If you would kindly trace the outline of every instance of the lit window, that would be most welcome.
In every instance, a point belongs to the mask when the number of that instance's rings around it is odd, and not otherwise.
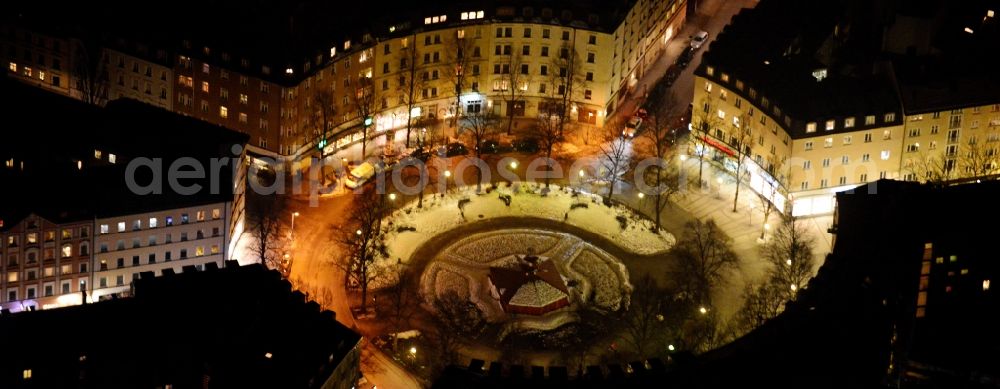
[[[116,163],[116,155],[111,153],[108,154],[108,159],[109,163],[114,164]]]
[[[726,115],[724,111],[721,109],[719,109],[718,112],[718,117],[721,119],[725,119]]]
[[[835,121],[833,120],[828,120],[827,122],[826,120],[825,129],[828,131],[833,130],[835,127]]]
[[[106,224],[102,224],[100,227],[100,232],[101,234],[105,234],[109,233],[109,226]]]
[[[64,245],[62,248],[61,253],[63,258],[68,258],[72,256],[72,246],[70,245]]]
[[[875,116],[873,115],[869,115],[865,117],[865,125],[874,125],[875,123]]]
[[[124,232],[126,227],[125,222],[119,222],[117,225],[117,230],[119,233]]]
[[[990,289],[990,280],[984,280],[982,284],[983,291],[989,291]]]
[[[156,218],[149,218],[149,223],[148,221],[149,228],[157,228],[158,224],[158,219]]]
[[[811,133],[816,131],[816,123],[814,122],[809,122],[811,123],[807,123],[806,130],[807,133]]]
[[[32,370],[30,369],[26,369],[22,371],[22,376],[24,380],[28,380],[32,378]]]
[[[37,243],[37,234],[35,233],[30,233],[28,234],[27,235],[27,243],[30,244]]]
[[[844,127],[847,128],[853,128],[855,124],[855,118],[853,117],[848,117],[850,118],[846,118],[844,122]]]
[[[102,153],[100,150],[96,150],[95,149],[94,154],[95,159],[101,159],[102,157]]]
[[[197,221],[204,221],[205,219],[205,212],[203,211],[197,211],[196,216]]]
[[[220,250],[219,247],[219,245],[212,245],[211,248],[211,254],[218,254]]]
[[[484,11],[478,11],[477,14],[476,18],[479,19],[483,18],[484,16]]]
[[[10,62],[9,65],[9,70],[13,72],[17,72],[17,64],[13,62]]]
[[[46,73],[43,71],[39,71],[39,79],[43,81],[46,79]]]
[[[8,282],[17,282],[18,278],[18,272],[9,272],[8,275]]]
[[[198,257],[203,256],[204,254],[204,248],[203,246],[200,246],[196,247],[195,255]]]
[[[68,239],[72,238],[72,230],[70,229],[63,229],[62,232],[62,239]]]
[[[890,157],[890,151],[888,150],[885,150],[881,151],[881,159],[884,160],[888,160]]]
[[[212,218],[215,219],[219,219],[221,216],[221,210],[217,208],[212,210]]]
[[[202,91],[206,93],[209,93],[209,84],[207,81],[203,81],[202,84]]]
[[[220,106],[220,110],[219,113],[220,117],[224,118],[228,118],[228,108],[224,106]]]

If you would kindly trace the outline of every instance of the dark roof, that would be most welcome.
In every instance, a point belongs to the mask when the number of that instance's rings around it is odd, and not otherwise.
[[[697,74],[718,80],[722,72],[758,91],[759,97],[752,99],[742,92],[743,97],[752,101],[766,97],[793,120],[792,137],[804,136],[804,123],[855,116],[878,115],[904,111],[908,114],[947,110],[957,107],[1000,103],[1000,79],[994,68],[1000,56],[1000,35],[997,18],[985,18],[987,8],[1000,11],[995,1],[985,0],[954,2],[939,0],[905,1],[901,2],[848,0],[821,1],[763,0],[754,8],[741,11],[705,52]],[[918,39],[924,33],[930,34],[931,54],[922,56],[893,54],[882,50],[883,39]],[[885,31],[903,16],[933,19],[933,23],[921,24],[926,30],[914,35],[885,35]],[[828,76],[820,82],[815,79],[811,72],[826,68]],[[706,66],[718,68],[714,77],[707,75]],[[973,28],[974,34],[965,33],[964,27]],[[900,123],[903,115],[896,115],[895,124]]]
[[[497,291],[500,295],[500,301],[502,306],[506,307],[510,301],[524,285],[540,280],[567,294],[568,290],[560,274],[555,266],[554,262],[548,259],[541,259],[535,266],[527,262],[523,262],[519,264],[517,269],[495,267],[491,267],[489,277],[492,284],[496,287]],[[540,257],[533,257],[537,261]]]
[[[16,166],[12,169],[0,165],[0,180],[15,189],[0,191],[0,218],[13,222],[33,211],[49,219],[90,217],[129,214],[232,200],[232,174],[231,163],[217,175],[219,190],[212,194],[209,169],[212,158],[237,158],[247,140],[246,135],[132,100],[122,99],[113,101],[103,108],[4,79],[0,79],[0,102],[7,110],[4,119],[8,134],[0,145],[0,161],[14,160]],[[163,194],[135,195],[129,188],[125,180],[128,163],[139,158],[161,159],[163,168]],[[206,179],[182,180],[185,185],[196,183],[206,188],[192,195],[184,195],[167,186],[167,169],[180,158],[190,158],[203,164],[206,170]],[[153,181],[150,169],[142,168],[135,172],[136,184],[144,185]],[[116,164],[107,163],[108,154],[116,154]],[[102,151],[102,160],[95,159],[95,150]]]
[[[846,6],[847,0],[828,1],[763,0],[754,8],[742,10],[723,31],[703,55],[703,61],[697,72],[700,76],[719,79],[724,72],[731,76],[727,88],[734,90],[735,79],[746,84],[742,97],[760,104],[759,99],[766,98],[794,121],[790,129],[793,137],[805,135],[805,123],[855,116],[859,125],[863,123],[863,116],[899,112],[899,106],[889,74],[879,70],[877,52],[855,35],[834,31],[864,31],[867,22],[855,19],[853,9]],[[819,82],[812,72],[826,69],[826,77]],[[714,77],[707,75],[706,66],[716,68]],[[749,96],[749,87],[759,92],[755,99]],[[877,33],[864,38],[878,41]]]
[[[118,2],[85,3],[66,1],[67,7],[60,7],[58,1],[43,9],[14,3],[7,19],[16,24],[62,36],[89,34],[111,41],[123,38],[130,42],[123,48],[115,44],[108,46],[136,55],[132,42],[145,43],[201,59],[213,64],[285,85],[295,85],[312,72],[304,72],[302,66],[307,60],[315,68],[317,55],[327,62],[330,47],[337,47],[342,52],[344,40],[351,40],[356,50],[367,33],[376,41],[391,36],[388,26],[404,26],[408,21],[410,28],[399,28],[396,34],[435,29],[460,23],[459,12],[484,10],[488,19],[528,21],[593,29],[610,32],[623,20],[634,0],[482,0],[473,2],[457,0],[441,0],[430,2],[398,0],[367,2],[324,0],[261,0],[250,2],[239,0],[179,0],[171,3],[168,12],[150,12]],[[449,22],[430,26],[423,25],[423,17],[449,13]],[[542,8],[552,8],[553,17],[542,20]],[[496,15],[500,8],[514,8],[511,16]],[[525,7],[534,8],[533,16],[525,17],[522,12]],[[572,18],[562,19],[562,10],[570,11]],[[262,73],[262,65],[271,68],[269,75]],[[250,66],[242,67],[241,59],[248,59]],[[285,73],[286,66],[294,69],[292,76]],[[596,23],[591,23],[590,15],[597,15]],[[189,42],[191,47],[183,47],[183,41]],[[222,59],[223,53],[228,54],[229,60]]]
[[[6,387],[91,387],[114,388],[160,387],[170,383],[175,387],[201,387],[205,376],[210,376],[211,387],[230,388],[264,387],[275,388],[302,388],[319,387],[332,371],[359,342],[361,336],[336,321],[330,311],[320,312],[315,302],[308,302],[275,272],[258,265],[179,273],[135,281],[134,297],[65,308],[0,315],[0,333],[17,334],[3,341],[7,352],[0,356],[0,386]],[[22,378],[23,369],[32,369],[32,379],[26,382]]]

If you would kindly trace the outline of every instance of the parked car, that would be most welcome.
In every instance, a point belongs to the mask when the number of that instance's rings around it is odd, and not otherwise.
[[[690,47],[686,47],[679,56],[676,63],[680,70],[681,69],[686,68],[689,63],[693,57],[694,49]]]
[[[482,151],[481,149],[482,154],[497,154],[503,151],[501,146],[499,142],[495,140],[485,140],[482,144]]]
[[[514,141],[512,145],[514,151],[524,153],[537,153],[539,150],[539,143],[537,139],[533,138],[521,138]]]
[[[467,155],[468,151],[464,144],[456,142],[444,146],[445,150],[445,156],[450,157],[461,155]]]
[[[690,47],[694,49],[699,49],[706,42],[709,35],[707,31],[700,31],[691,37]]]
[[[631,138],[635,136],[641,126],[643,119],[638,116],[634,116],[626,123],[625,128],[623,131],[623,136],[627,138]]]
[[[345,181],[345,186],[351,189],[355,189],[361,186],[376,174],[378,167],[371,162],[365,162],[352,169]]]

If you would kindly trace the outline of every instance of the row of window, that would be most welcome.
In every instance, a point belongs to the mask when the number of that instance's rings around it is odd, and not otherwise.
[[[837,185],[842,186],[850,184],[863,184],[869,182],[869,178],[867,173],[863,173],[858,176],[858,180],[853,183],[849,182],[847,176],[842,176],[838,178]],[[820,180],[820,189],[828,188],[830,185],[830,180],[825,178]],[[800,185],[800,190],[809,190],[810,188],[809,181],[802,181]],[[887,172],[883,171],[879,175],[881,180],[887,178]]]
[[[206,246],[196,246],[194,253],[194,257],[201,257],[206,255]],[[215,255],[220,253],[220,246],[215,244],[208,247],[207,255]],[[126,267],[125,257],[119,257],[116,260],[114,269],[118,269]],[[147,255],[146,264],[154,264],[158,261],[156,253],[151,253]],[[132,255],[130,266],[139,266],[144,264],[140,262],[140,255]],[[108,260],[100,260],[98,271],[105,271],[109,270]],[[178,253],[181,260],[189,258],[189,254],[188,249],[180,249]],[[172,251],[165,251],[163,260],[167,262],[174,260]]]
[[[147,229],[153,229],[160,227],[159,219],[155,217],[148,218]],[[137,219],[131,222],[131,231],[137,231],[142,230],[142,219]],[[206,211],[202,210],[195,213],[195,220],[198,222],[206,221]],[[221,218],[221,211],[218,207],[211,210],[211,220],[217,220]],[[99,228],[100,235],[107,234],[111,232],[110,228],[108,224],[101,224]],[[117,232],[120,233],[126,232],[126,221],[117,222]],[[182,213],[180,219],[180,224],[188,224],[190,220],[188,213]],[[174,225],[174,219],[171,215],[164,218],[165,226],[169,227]]]
[[[513,38],[513,27],[497,27],[495,37],[498,38]],[[521,38],[532,38],[533,30],[529,27],[525,27],[522,30]],[[551,39],[551,29],[543,28],[541,33],[543,39]],[[565,30],[561,32],[561,40],[565,41],[569,41],[571,37],[570,31]],[[597,39],[596,35],[589,35],[588,40],[588,44],[593,45],[597,45]]]
[[[33,269],[27,269],[23,271],[7,271],[7,282],[17,282],[21,280],[28,281],[33,281],[39,279],[39,269],[35,268]],[[73,271],[74,267],[70,264],[63,264],[57,269],[59,270],[58,275],[62,276],[74,274]],[[41,269],[43,278],[48,278],[56,276],[56,272],[57,268],[52,266]],[[87,263],[80,263],[79,266],[80,271],[79,274],[86,274],[88,269]]]
[[[867,163],[871,161],[871,155],[868,153],[863,153],[860,159],[862,163]],[[849,156],[845,155],[840,158],[841,165],[849,165],[851,160]],[[824,158],[821,163],[823,168],[827,168],[831,166],[831,158]],[[884,149],[881,153],[882,160],[888,160],[890,155],[890,151]],[[803,162],[803,170],[809,170],[812,168],[811,161],[807,160]]]
[[[9,70],[14,73],[23,75],[24,77],[35,78],[44,82],[48,80],[52,86],[61,87],[61,77],[58,75],[51,75],[44,70],[35,71],[31,67],[25,66],[20,67],[21,71],[22,72],[18,73],[19,66],[14,62],[9,62]]]
[[[150,235],[147,241],[148,242],[147,246],[156,246],[158,243],[158,239],[156,235]],[[99,253],[107,253],[109,250],[109,243],[101,242],[99,248]],[[131,249],[141,248],[141,239],[135,237],[132,241]],[[126,250],[125,240],[117,240],[116,250]],[[195,239],[204,239],[206,235],[204,230],[197,230],[196,232]],[[180,232],[180,241],[185,242],[189,240],[189,236],[187,232]],[[168,233],[165,237],[164,244],[168,244],[173,243],[173,235]],[[212,237],[220,237],[220,228],[214,227],[212,230]]]
[[[49,297],[56,295],[55,284],[50,282],[43,285],[41,296],[37,292],[37,286],[33,285],[24,287],[24,299],[34,299],[40,297]],[[60,282],[59,294],[65,295],[86,290],[87,279],[82,278],[78,280],[78,287],[76,291],[72,290],[72,280],[65,280]],[[111,281],[109,277],[99,277],[97,280],[99,288],[106,288],[112,286],[126,286],[125,274],[115,275],[113,285],[108,281]],[[19,301],[19,288],[8,288],[6,302],[14,302]],[[131,281],[138,280],[140,276],[139,272],[131,273]],[[194,266],[199,272],[204,268],[202,264],[199,264]]]
[[[59,237],[64,240],[68,239],[88,237],[90,233],[89,227],[80,227],[79,229],[73,228],[62,228]],[[39,233],[35,232],[30,232],[25,234],[26,242],[29,244],[35,244],[39,242]],[[19,236],[15,234],[12,234],[7,236],[6,242],[9,247],[16,247],[20,241]],[[44,238],[44,242],[54,242],[57,236],[55,230],[43,231]],[[27,228],[32,229],[38,228],[37,222],[33,221],[28,223]]]

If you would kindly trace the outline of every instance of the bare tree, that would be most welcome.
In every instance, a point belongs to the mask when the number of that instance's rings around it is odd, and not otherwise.
[[[505,116],[507,117],[506,130],[507,135],[511,135],[513,126],[513,122],[518,109],[523,110],[524,104],[523,97],[527,89],[530,76],[528,72],[527,64],[523,60],[521,53],[510,45],[502,46],[503,54],[497,58],[500,63],[494,65],[500,67],[501,78],[500,79],[500,95],[506,106],[507,111]]]
[[[797,291],[804,288],[813,274],[814,261],[812,248],[816,239],[807,232],[806,228],[792,218],[786,218],[780,226],[776,229],[771,238],[762,248],[762,258],[772,265],[769,271],[769,282],[777,285],[777,289],[786,300],[793,299]]]
[[[406,107],[406,114],[407,118],[405,147],[410,148],[411,131],[415,124],[414,119],[412,114],[417,105],[420,94],[427,84],[427,78],[418,71],[422,68],[417,64],[420,59],[420,53],[417,47],[414,34],[411,44],[403,48],[403,54],[401,59],[400,68],[402,71],[399,77],[399,86],[400,100]]]
[[[737,116],[738,122],[734,123],[734,128],[733,145],[736,150],[736,166],[735,179],[736,185],[733,206],[733,212],[737,212],[738,199],[744,173],[743,167],[751,157],[751,145],[753,141],[752,134],[751,121],[752,117],[745,113]]]
[[[599,161],[604,176],[609,184],[609,193],[605,201],[609,206],[613,197],[615,188],[617,184],[628,171],[631,167],[632,163],[631,142],[624,138],[623,131],[624,125],[619,119],[606,124],[604,131],[604,141],[600,147],[601,155]]]
[[[777,289],[776,284],[769,282],[764,282],[759,284],[750,283],[746,285],[742,297],[744,302],[733,318],[731,326],[735,332],[739,335],[745,334],[759,327],[782,312],[783,293]]]
[[[678,280],[681,290],[699,304],[710,304],[711,300],[710,292],[723,281],[724,272],[736,268],[739,263],[739,259],[732,249],[732,240],[721,231],[712,219],[705,222],[696,220],[687,223],[682,237],[672,249],[673,254],[677,261],[675,276]]]
[[[388,256],[382,223],[388,212],[383,195],[371,190],[356,196],[354,209],[343,226],[339,228],[338,235],[339,242],[344,248],[347,256],[336,264],[346,273],[348,278],[356,283],[361,291],[361,308],[363,312],[367,307],[367,300],[368,288],[371,282],[381,276],[375,261]]]
[[[362,160],[367,154],[367,144],[369,140],[368,130],[369,131],[368,119],[373,119],[374,115],[378,108],[377,104],[379,100],[373,85],[373,80],[370,76],[364,75],[360,75],[358,81],[358,85],[352,97],[353,106],[363,127],[363,132],[361,141],[362,151]]]
[[[538,139],[539,145],[545,153],[547,173],[546,174],[546,189],[550,184],[552,167],[552,154],[555,146],[563,140],[563,132],[559,127],[557,121],[559,120],[557,116],[547,112],[540,112],[535,124],[528,129],[528,134]]]
[[[337,112],[333,92],[331,88],[317,86],[311,99],[307,101],[307,108],[310,110],[308,118],[310,126],[313,128],[314,134],[318,139],[328,141],[329,133],[334,128]],[[326,146],[320,150],[320,159],[326,158]]]
[[[647,147],[642,150],[642,154],[646,157],[655,159],[656,163],[645,170],[642,178],[647,186],[653,189],[654,193],[645,193],[651,196],[654,203],[655,221],[654,229],[658,231],[661,226],[660,215],[669,202],[672,196],[680,191],[680,172],[673,160],[676,154],[674,147],[676,140],[676,131],[670,127],[672,118],[671,111],[676,99],[673,92],[663,96],[662,101],[651,101],[651,107],[655,107],[647,120],[644,136],[648,141]]]
[[[695,131],[700,133],[701,143],[702,145],[700,151],[696,150],[699,160],[699,188],[704,186],[703,172],[704,160],[704,155],[708,147],[705,141],[709,136],[709,132],[713,129],[717,128],[722,124],[722,119],[718,117],[716,111],[718,104],[717,100],[707,96],[700,101],[701,107],[695,107],[692,112],[692,126]]]
[[[962,154],[958,160],[958,168],[969,177],[984,177],[994,175],[1000,173],[1000,164],[997,157],[996,149],[987,147],[984,142],[979,141],[974,135],[963,148]]]
[[[624,334],[623,340],[625,344],[635,351],[638,357],[643,358],[649,357],[648,353],[652,350],[662,350],[666,347],[661,347],[668,330],[665,326],[665,310],[668,303],[664,292],[650,275],[646,274],[636,282],[631,298],[628,310],[623,316],[619,324]]]
[[[457,127],[462,114],[462,105],[461,96],[466,89],[472,53],[474,48],[472,40],[464,38],[464,31],[461,35],[456,33],[452,38],[449,43],[451,47],[446,53],[449,66],[448,73],[450,83],[453,87],[452,92],[455,98],[454,105],[454,114],[451,120],[451,126]]]
[[[559,53],[551,62],[552,69],[549,70],[556,102],[556,108],[552,110],[557,116],[559,133],[563,135],[566,125],[571,119],[570,105],[580,91],[586,90],[590,83],[582,66],[583,62],[578,52],[571,41],[565,41],[559,48]]]
[[[281,269],[283,257],[281,251],[284,239],[281,232],[281,217],[285,215],[286,205],[283,198],[277,195],[268,195],[258,194],[253,191],[248,191],[246,196],[247,206],[247,218],[250,231],[254,238],[251,244],[251,248],[260,263],[272,269]]]
[[[784,187],[787,180],[784,176],[775,177],[775,181],[770,183],[765,183],[763,190],[759,193],[755,192],[757,196],[758,204],[761,209],[763,215],[763,219],[760,236],[759,237],[762,241],[765,237],[765,234],[771,214],[774,212],[775,208],[774,199],[780,194],[780,190]]]
[[[476,113],[470,113],[463,118],[459,133],[467,138],[472,142],[476,159],[481,161],[483,147],[483,143],[494,135],[498,130],[498,125],[499,119],[495,114],[489,111],[484,111]],[[481,191],[481,186],[483,178],[483,174],[482,167],[477,162],[477,192]]]
[[[96,105],[103,105],[107,102],[109,85],[109,73],[107,68],[109,60],[107,52],[102,46],[99,38],[95,36],[86,36],[79,38],[73,38],[72,43],[72,73],[75,79],[83,101]]]
[[[931,154],[922,150],[917,153],[915,158],[908,158],[904,164],[903,170],[911,174],[916,179],[920,181],[936,185],[942,185],[956,177],[956,168],[957,163],[954,158],[949,158],[939,154]]]
[[[389,321],[393,331],[397,333],[409,329],[409,324],[417,312],[416,307],[421,303],[415,280],[412,274],[408,274],[406,265],[398,264],[392,269],[392,275],[395,279],[395,283],[390,287],[386,288],[386,294],[389,301]],[[397,346],[397,339],[393,336],[393,349],[395,350]]]

